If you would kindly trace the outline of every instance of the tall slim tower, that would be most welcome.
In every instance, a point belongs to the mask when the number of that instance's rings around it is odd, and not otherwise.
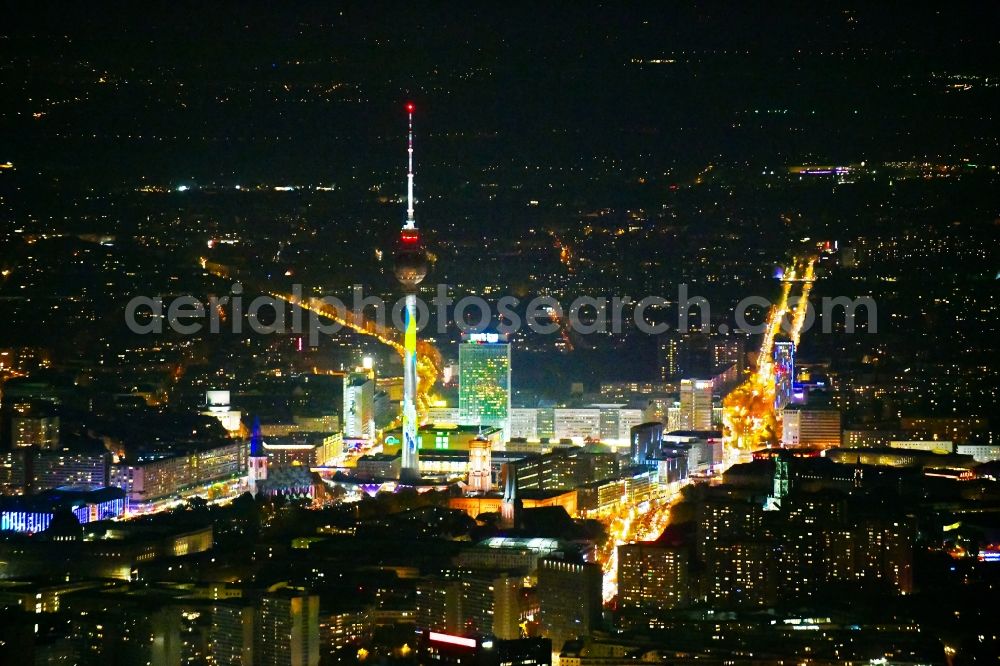
[[[520,517],[523,504],[518,495],[518,482],[517,467],[514,463],[508,462],[503,465],[501,469],[502,482],[504,486],[500,514],[500,527],[509,528],[519,527]]]
[[[402,409],[402,461],[400,475],[401,480],[419,479],[418,460],[416,397],[417,382],[416,321],[416,290],[428,272],[427,257],[418,232],[414,215],[413,127],[414,104],[407,102],[408,126],[407,214],[406,220],[401,231],[399,244],[395,256],[395,274],[403,289],[405,296],[404,323],[404,395]]]
[[[766,498],[763,510],[770,511],[780,510],[782,506],[782,501],[789,493],[791,482],[789,468],[789,462],[790,458],[785,453],[781,453],[774,458],[775,466],[775,471],[773,479],[773,488],[772,495]]]
[[[252,496],[256,496],[258,492],[258,483],[267,479],[268,465],[268,460],[266,452],[263,447],[263,440],[259,418],[255,417],[251,431],[248,462],[248,470],[247,479],[248,489]]]

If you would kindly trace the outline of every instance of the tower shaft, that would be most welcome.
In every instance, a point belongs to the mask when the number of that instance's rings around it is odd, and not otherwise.
[[[402,411],[402,445],[401,478],[419,478],[419,470],[417,428],[417,416],[415,400],[417,387],[416,350],[416,294],[408,293],[405,298],[404,325],[404,393]]]

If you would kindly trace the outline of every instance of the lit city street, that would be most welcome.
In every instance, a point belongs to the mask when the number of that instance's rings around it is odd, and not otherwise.
[[[750,372],[749,378],[729,395],[722,415],[727,427],[725,443],[726,449],[725,460],[732,462],[736,454],[772,443],[779,417],[774,407],[776,365],[772,361],[775,336],[784,331],[797,345],[801,336],[810,291],[815,278],[815,258],[808,258],[801,267],[794,262],[782,272],[780,298],[767,314],[765,332],[758,355],[758,366]],[[597,553],[603,572],[603,599],[609,603],[617,594],[617,547],[623,544],[655,540],[669,523],[670,507],[680,498],[680,487],[665,496],[635,505],[624,504],[607,520],[608,541]],[[791,296],[794,285],[800,285],[800,294]],[[722,474],[726,467],[720,467],[716,474]]]
[[[601,564],[603,575],[602,595],[605,602],[611,602],[617,594],[617,549],[621,544],[655,540],[669,523],[671,506],[679,500],[681,488],[677,488],[674,492],[653,500],[649,500],[623,510],[607,522],[608,536],[607,543],[598,550],[598,560]]]

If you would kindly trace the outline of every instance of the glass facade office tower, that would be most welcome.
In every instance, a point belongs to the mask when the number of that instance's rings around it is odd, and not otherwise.
[[[477,333],[466,336],[459,349],[459,417],[461,425],[478,425],[499,427],[502,431],[502,441],[506,442],[510,435],[511,391],[511,346],[500,335],[492,333]]]

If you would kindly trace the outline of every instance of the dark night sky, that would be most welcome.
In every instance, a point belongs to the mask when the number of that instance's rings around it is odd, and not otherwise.
[[[323,3],[294,8],[182,3],[147,6],[111,9],[90,5],[40,7],[0,28],[7,102],[0,114],[0,127],[12,140],[5,158],[63,171],[98,160],[100,175],[115,180],[135,177],[265,178],[380,169],[395,156],[399,101],[412,96],[420,105],[425,164],[445,163],[461,170],[508,162],[583,164],[599,158],[621,159],[627,165],[699,165],[714,159],[751,162],[974,157],[987,160],[998,153],[987,114],[995,104],[995,87],[948,95],[936,74],[996,75],[995,7],[973,4],[935,8],[902,3],[857,6],[797,3],[770,7],[705,4],[637,7],[505,4],[492,7],[367,3],[340,8]],[[673,64],[637,65],[643,59],[675,59]],[[780,109],[784,114],[762,118],[759,112]]]

